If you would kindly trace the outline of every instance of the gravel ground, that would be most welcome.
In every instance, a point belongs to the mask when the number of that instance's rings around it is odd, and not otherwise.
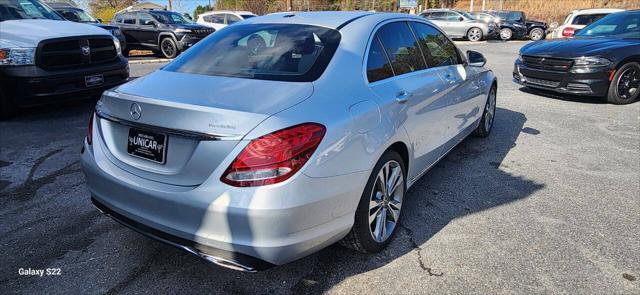
[[[462,48],[483,52],[499,79],[498,112],[492,135],[485,139],[468,138],[410,189],[399,234],[386,251],[369,257],[335,245],[293,263],[255,274],[246,274],[208,265],[190,255],[142,236],[101,215],[91,205],[78,160],[87,122],[95,100],[30,109],[18,118],[0,123],[0,238],[1,252],[0,293],[119,293],[326,293],[338,294],[369,293],[464,293],[497,294],[507,293],[640,294],[640,103],[618,107],[583,97],[562,97],[521,89],[510,81],[512,65],[521,42],[461,44]],[[19,276],[19,269],[60,269],[59,275]],[[132,76],[140,76],[153,70],[162,64],[137,64],[131,66]]]

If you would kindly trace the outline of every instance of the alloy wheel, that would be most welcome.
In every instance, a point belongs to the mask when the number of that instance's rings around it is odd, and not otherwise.
[[[530,38],[531,40],[536,41],[541,40],[542,38],[542,31],[538,29],[534,29],[531,33]]]
[[[482,32],[480,29],[476,28],[473,28],[469,31],[468,38],[471,41],[479,41],[482,37]]]
[[[500,31],[500,36],[502,40],[510,40],[512,36],[512,33],[510,29],[504,29]]]
[[[165,56],[173,56],[175,52],[175,49],[172,43],[172,42],[167,39],[164,39],[162,43],[162,51]]]
[[[370,232],[375,241],[380,243],[386,241],[391,235],[395,229],[399,220],[404,194],[404,174],[400,165],[397,161],[391,160],[383,165],[377,175],[369,203],[369,224]]]
[[[484,126],[487,131],[491,130],[495,115],[496,103],[496,93],[495,88],[492,88],[490,92],[488,100],[485,107],[485,118],[484,122],[485,126]]]
[[[635,97],[639,90],[640,86],[640,70],[636,67],[632,67],[625,69],[618,79],[617,88],[618,95],[623,99],[630,99]]]

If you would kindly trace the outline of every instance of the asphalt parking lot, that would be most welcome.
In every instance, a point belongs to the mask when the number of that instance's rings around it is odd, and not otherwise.
[[[509,293],[640,294],[640,103],[622,106],[610,105],[590,98],[559,96],[522,89],[511,82],[512,64],[523,42],[462,43],[461,47],[482,52],[499,79],[497,118],[491,136],[485,139],[469,138],[464,141],[410,190],[399,233],[388,249],[376,255],[367,256],[335,245],[296,262],[255,274],[242,273],[208,265],[188,254],[144,237],[103,216],[92,207],[79,163],[79,153],[94,100],[31,109],[14,119],[0,123],[0,238],[1,252],[0,293],[128,293],[313,293],[352,294],[356,293],[409,294],[460,293],[498,294]],[[20,269],[60,269],[59,275],[20,276]],[[141,76],[159,67],[158,63],[131,65],[132,76]]]

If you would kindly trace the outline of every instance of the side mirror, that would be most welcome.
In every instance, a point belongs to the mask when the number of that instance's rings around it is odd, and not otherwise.
[[[468,60],[469,61],[469,65],[475,67],[483,67],[486,63],[487,61],[485,57],[480,53],[476,51],[467,50],[467,54]]]
[[[465,18],[461,16],[459,17],[459,21],[461,21],[461,22],[465,20]]]

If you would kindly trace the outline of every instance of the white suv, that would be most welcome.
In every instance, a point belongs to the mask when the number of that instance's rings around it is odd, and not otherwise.
[[[212,11],[201,14],[198,16],[197,23],[211,27],[217,30],[221,29],[227,26],[240,21],[257,16],[253,13],[248,11]]]
[[[583,9],[581,10],[575,10],[570,13],[565,19],[564,23],[553,30],[551,34],[547,38],[549,39],[554,38],[566,38],[574,36],[575,31],[581,29],[590,24],[609,14],[617,12],[624,11],[623,9]]]

